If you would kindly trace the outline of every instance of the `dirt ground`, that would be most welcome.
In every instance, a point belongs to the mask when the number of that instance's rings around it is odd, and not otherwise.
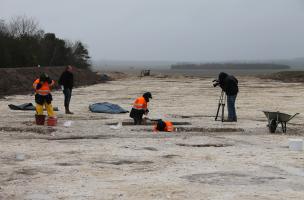
[[[57,127],[38,126],[34,125],[34,111],[10,111],[7,105],[11,103],[17,104],[32,102],[34,97],[29,95],[10,96],[0,100],[0,199],[105,199],[199,199],[228,200],[261,199],[266,200],[283,199],[304,199],[304,152],[290,151],[288,147],[288,138],[303,138],[304,115],[300,114],[288,124],[287,134],[282,134],[279,128],[277,134],[270,134],[266,126],[267,122],[262,110],[285,112],[291,114],[304,112],[303,100],[304,92],[304,85],[300,83],[283,83],[246,76],[239,76],[240,90],[237,102],[238,123],[222,123],[214,120],[220,89],[212,87],[212,78],[196,78],[177,76],[164,78],[157,76],[144,78],[132,77],[127,79],[75,89],[73,93],[71,109],[76,114],[68,116],[63,113],[63,96],[60,91],[54,93],[54,105],[59,107]],[[89,103],[106,102],[116,103],[129,110],[134,99],[145,91],[149,91],[154,95],[150,105],[150,118],[160,118],[191,125],[176,125],[177,133],[152,133],[152,125],[140,126],[127,126],[128,114],[111,115],[90,113],[88,109]],[[115,130],[110,124],[124,121],[124,126]],[[71,126],[66,127],[62,124],[72,120]]]

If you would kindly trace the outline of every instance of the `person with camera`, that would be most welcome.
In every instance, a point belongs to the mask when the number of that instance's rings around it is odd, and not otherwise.
[[[235,102],[239,91],[238,84],[238,80],[233,76],[223,72],[221,72],[218,77],[218,81],[217,79],[215,84],[214,82],[214,87],[218,86],[219,85],[226,94],[227,96],[227,101],[228,115],[228,120],[227,118],[226,122],[237,122],[237,118],[235,106]]]
[[[149,99],[152,99],[152,94],[149,92],[147,92],[143,94],[143,96],[137,98],[133,104],[133,106],[130,113],[130,117],[134,119],[134,125],[138,125],[142,124],[142,121],[143,115],[147,115],[149,111],[148,109],[148,105]]]

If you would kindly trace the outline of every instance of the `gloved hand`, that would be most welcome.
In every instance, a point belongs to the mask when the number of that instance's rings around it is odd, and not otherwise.
[[[40,89],[41,88],[43,83],[39,82],[36,87],[36,89]]]
[[[146,109],[145,114],[146,115],[148,115],[149,111],[150,110]]]

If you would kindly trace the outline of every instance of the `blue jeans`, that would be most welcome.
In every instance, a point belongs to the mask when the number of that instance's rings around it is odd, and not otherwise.
[[[237,119],[235,107],[235,103],[237,95],[227,95],[227,100],[228,116],[228,120],[238,121],[237,120]]]

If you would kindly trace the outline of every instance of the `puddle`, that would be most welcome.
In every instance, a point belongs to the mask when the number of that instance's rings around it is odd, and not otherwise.
[[[194,174],[190,175],[181,177],[181,178],[186,179],[191,182],[196,182],[205,184],[216,185],[222,185],[220,186],[229,185],[248,185],[259,184],[263,184],[275,181],[276,180],[282,180],[287,178],[275,176],[253,176],[245,174],[240,173],[226,172],[214,172],[216,173],[212,173]]]
[[[225,147],[234,146],[231,144],[223,144],[219,143],[205,144],[188,144],[182,143],[178,143],[175,145],[186,147]]]

